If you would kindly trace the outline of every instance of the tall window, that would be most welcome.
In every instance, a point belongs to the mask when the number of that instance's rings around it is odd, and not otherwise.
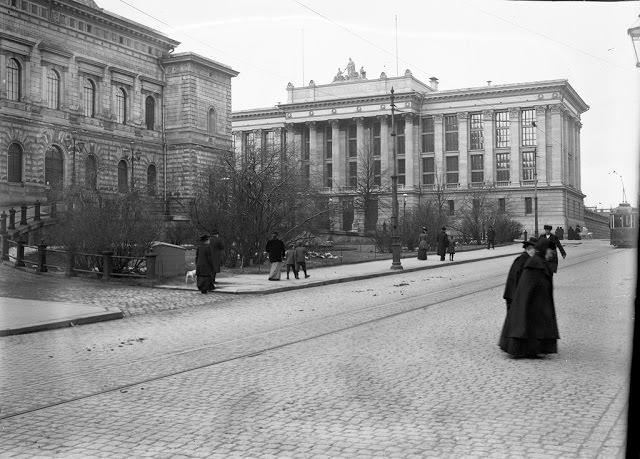
[[[97,168],[96,157],[93,155],[88,155],[85,160],[85,188],[92,190],[97,190]]]
[[[121,160],[118,164],[118,192],[123,193],[127,193],[128,189],[128,164],[125,160]]]
[[[348,157],[357,157],[357,126],[354,124],[348,126],[348,140],[347,138],[348,144]]]
[[[374,122],[372,128],[372,133],[373,155],[375,156],[381,156],[381,122]]]
[[[405,159],[397,159],[397,181],[398,185],[400,185],[404,186],[406,183],[406,170]]]
[[[504,198],[498,198],[498,210],[501,212],[505,212],[506,210],[506,199]]]
[[[326,126],[325,127],[324,131],[325,147],[325,158],[327,159],[331,159],[332,157],[332,128],[330,124]]]
[[[19,62],[13,58],[9,58],[7,66],[7,81],[6,85],[7,93],[7,99],[15,101],[19,101],[21,97],[21,67]]]
[[[480,150],[484,148],[483,129],[483,122],[481,113],[474,113],[470,115],[469,123],[470,145],[470,150]]]
[[[483,155],[479,154],[470,156],[471,162],[471,183],[480,183],[484,182],[483,161]]]
[[[266,130],[268,131],[263,131],[263,137],[262,141],[263,147],[265,151],[270,153],[274,151],[275,145],[275,131],[273,130]]]
[[[325,166],[325,175],[324,179],[325,187],[330,188],[332,187],[332,163],[326,163]]]
[[[501,111],[499,112],[495,112],[495,126],[496,148],[506,148],[510,147],[509,122],[509,115],[507,111]]]
[[[497,174],[496,178],[498,182],[510,182],[510,153],[497,153],[496,156],[496,170]]]
[[[309,127],[303,127],[301,131],[302,139],[302,159],[305,160],[309,160],[310,156],[310,131]]]
[[[445,151],[458,151],[458,124],[457,115],[447,115],[444,117],[445,131]]]
[[[532,198],[530,197],[525,197],[525,214],[532,214],[533,212]]]
[[[47,107],[51,109],[59,109],[60,89],[60,77],[58,73],[53,69],[49,69],[47,73],[47,90],[46,94],[47,98]]]
[[[381,186],[381,160],[377,159],[376,158],[373,162],[373,185],[377,186]]]
[[[88,117],[94,117],[95,113],[95,85],[93,81],[89,79],[84,80],[83,94],[84,98],[83,103],[84,115]]]
[[[63,154],[60,148],[52,145],[45,153],[45,183],[53,190],[59,191],[63,189]]]
[[[536,137],[535,114],[535,109],[527,109],[521,111],[521,132],[522,146],[536,146]]]
[[[155,99],[151,96],[147,96],[145,100],[145,121],[146,129],[150,130],[154,130],[155,118]]]
[[[405,155],[405,120],[400,120],[396,122],[395,130],[396,129],[397,153],[399,155]]]
[[[147,194],[150,196],[156,196],[157,180],[157,173],[155,165],[148,165],[147,172]]]
[[[422,181],[423,185],[435,185],[435,159],[432,157],[423,157],[422,160]]]
[[[126,124],[127,118],[127,94],[123,88],[118,88],[116,92],[116,121],[122,124]]]
[[[448,200],[449,217],[450,216],[454,216],[455,214],[455,204],[454,200]]]
[[[354,161],[352,161],[347,164],[349,165],[348,170],[349,174],[348,181],[349,186],[355,188],[357,185],[357,163]]]
[[[459,184],[458,161],[458,156],[446,156],[446,184]]]
[[[8,154],[8,182],[12,182],[17,183],[22,182],[22,169],[23,151],[21,146],[17,143],[13,143],[9,145]]]
[[[214,108],[210,108],[208,112],[207,117],[207,131],[209,135],[212,135],[216,133],[216,125],[217,121],[216,116],[216,112]]]
[[[422,152],[427,152],[431,153],[435,151],[434,148],[434,121],[433,117],[422,118]]]
[[[525,181],[535,181],[537,176],[536,171],[536,156],[534,151],[527,151],[522,153],[522,179]]]

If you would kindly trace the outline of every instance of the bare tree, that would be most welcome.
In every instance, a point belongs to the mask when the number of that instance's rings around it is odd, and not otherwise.
[[[381,200],[380,196],[384,193],[390,190],[390,185],[389,180],[382,178],[388,176],[388,172],[382,170],[380,154],[375,152],[370,140],[366,139],[358,150],[357,163],[357,171],[355,189],[356,196],[354,202],[354,206],[363,210],[365,215],[364,228],[365,232],[370,232],[376,229],[379,210],[390,208],[390,203],[385,200]]]

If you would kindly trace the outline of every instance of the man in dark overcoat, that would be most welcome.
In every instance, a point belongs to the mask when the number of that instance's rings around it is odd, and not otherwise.
[[[495,240],[496,234],[494,229],[490,224],[487,234],[487,249],[495,249]]]
[[[269,280],[272,281],[280,281],[282,261],[285,255],[285,250],[286,250],[284,242],[278,238],[278,233],[274,231],[272,234],[272,239],[267,242],[265,250],[268,254],[271,265],[270,269]]]
[[[437,253],[440,257],[440,261],[445,261],[446,250],[449,244],[449,239],[446,233],[446,228],[442,227],[441,231],[436,237]]]
[[[523,248],[526,250],[515,259],[509,271],[503,295],[503,300],[505,298],[507,309],[509,308],[515,294],[516,288],[523,270],[525,264],[535,253],[535,244],[537,243],[537,239],[532,237],[523,242]]]
[[[197,287],[204,295],[209,291],[214,289],[213,280],[213,265],[212,254],[210,244],[210,238],[208,234],[200,236],[200,243],[196,250],[196,271]]]
[[[212,257],[212,282],[215,286],[216,278],[216,274],[220,272],[221,268],[224,246],[219,236],[219,232],[215,228],[212,232],[212,236],[210,240],[210,245]]]
[[[544,238],[548,240],[551,244],[553,255],[552,259],[548,261],[550,267],[553,273],[557,273],[558,263],[558,256],[557,251],[559,250],[564,260],[566,257],[566,253],[559,239],[553,234],[551,234],[552,226],[550,225],[544,225],[545,234],[541,235],[541,239]]]

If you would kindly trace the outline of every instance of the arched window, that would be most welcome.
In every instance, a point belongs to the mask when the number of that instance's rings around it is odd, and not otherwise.
[[[153,130],[155,121],[155,101],[152,96],[148,96],[145,101],[145,118],[146,128],[149,130]]]
[[[212,135],[216,133],[216,114],[215,109],[211,108],[208,113],[208,131],[209,135]]]
[[[12,58],[8,60],[7,69],[7,83],[6,87],[7,91],[7,99],[15,101],[19,101],[21,97],[21,67],[19,62],[16,59]]]
[[[92,190],[97,190],[97,166],[96,157],[91,154],[86,157],[85,162],[85,188]]]
[[[23,151],[21,146],[17,143],[13,143],[9,145],[8,154],[8,182],[18,183],[22,182],[22,169]]]
[[[95,113],[95,86],[94,82],[90,79],[85,79],[84,84],[84,115],[88,117],[94,117]]]
[[[157,174],[155,165],[149,165],[147,171],[147,192],[149,196],[155,196],[156,192]]]
[[[127,94],[123,88],[118,88],[116,94],[116,119],[118,123],[126,124],[127,118]]]
[[[49,69],[47,75],[47,89],[46,93],[47,99],[47,107],[51,109],[59,109],[60,89],[60,76],[54,69]]]
[[[128,164],[125,160],[121,160],[118,164],[118,191],[121,193],[128,193]]]
[[[64,165],[63,153],[59,147],[53,145],[46,150],[45,157],[45,184],[55,191],[60,191],[63,189]]]

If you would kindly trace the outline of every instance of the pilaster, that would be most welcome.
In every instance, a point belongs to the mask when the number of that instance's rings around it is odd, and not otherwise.
[[[547,161],[546,146],[547,142],[546,123],[546,105],[536,106],[536,141],[537,145],[536,152],[536,163],[538,186],[547,186]]]
[[[323,152],[321,146],[321,142],[318,142],[318,138],[317,123],[315,121],[307,123],[309,130],[309,155],[310,185],[314,188],[318,188],[323,186]]]
[[[581,188],[581,160],[580,137],[580,132],[582,127],[582,123],[578,120],[576,120],[575,137],[576,135],[575,146],[576,170],[576,187],[580,192]]]
[[[460,188],[468,188],[469,180],[468,142],[468,112],[457,112],[458,128],[458,146],[459,156],[458,160],[459,168],[459,184]]]
[[[437,114],[433,116],[434,120],[434,152],[435,164],[436,184],[444,183],[445,178],[444,155],[443,114]]]
[[[521,166],[520,143],[520,108],[509,108],[510,132],[510,143],[511,147],[510,158],[510,175],[512,184],[519,184],[521,179]]]
[[[330,120],[331,127],[332,143],[332,153],[333,158],[332,163],[332,182],[333,188],[338,188],[344,186],[345,182],[344,180],[345,174],[345,146],[341,144],[340,139],[339,120]]]
[[[391,139],[389,125],[389,115],[379,115],[377,118],[380,123],[381,162],[381,185],[385,187],[385,178],[390,177],[392,172],[391,171],[392,156],[391,145]]]
[[[550,170],[552,174],[548,181],[550,185],[555,186],[562,184],[562,178],[564,173],[563,168],[562,148],[563,136],[563,107],[559,104],[555,104],[550,107],[551,113],[551,134],[552,138],[551,159],[551,166]]]
[[[495,171],[496,165],[494,147],[494,110],[486,110],[482,112],[484,145],[484,159],[483,163],[484,167],[484,180],[486,183],[493,184],[496,176]]]
[[[414,127],[415,116],[410,113],[405,115],[404,120],[405,118],[405,188],[412,190],[419,181],[418,173],[419,175],[418,157],[415,146],[416,145],[415,136],[416,131]]]

